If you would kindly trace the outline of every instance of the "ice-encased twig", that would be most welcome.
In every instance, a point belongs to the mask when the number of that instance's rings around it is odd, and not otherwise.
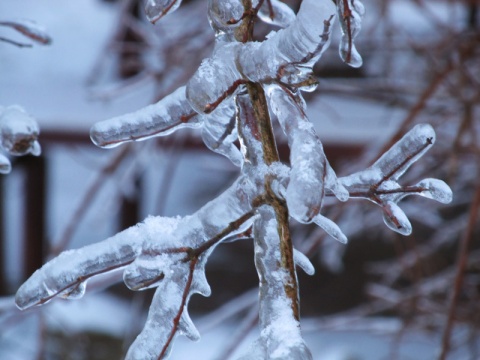
[[[361,29],[362,22],[362,18],[365,12],[364,7],[360,0],[336,0],[338,15],[342,33],[342,37],[339,46],[339,53],[342,60],[347,64],[355,68],[361,67],[363,61],[355,46],[354,41]]]
[[[364,198],[374,202],[382,208],[384,221],[389,228],[404,235],[409,235],[412,230],[407,217],[397,204],[403,198],[410,195],[420,195],[444,203],[449,203],[452,199],[452,191],[446,183],[437,179],[425,179],[413,186],[401,186],[397,181],[407,170],[415,162],[427,152],[433,145],[435,141],[435,132],[429,124],[418,124],[406,134],[386,152],[372,165],[367,169],[339,179],[348,190],[351,197]]]
[[[90,245],[80,249],[65,251],[38,270],[18,289],[15,300],[18,307],[24,309],[37,305],[41,305],[71,288],[75,288],[86,281],[92,276],[123,267],[132,262],[140,253],[146,230],[144,223],[139,225],[129,228],[102,242]]]
[[[305,103],[300,94],[295,94],[275,84],[266,86],[266,93],[269,103],[270,110],[277,119],[286,135],[290,150],[290,156],[291,170],[285,196],[289,209],[289,214],[298,221],[306,223],[313,221],[338,241],[345,243],[346,238],[337,225],[320,214],[326,189],[332,192],[342,201],[346,201],[348,197],[348,192],[338,180],[324,153],[322,144],[315,132],[313,125],[309,122],[305,112]]]
[[[280,265],[283,261],[279,249],[281,241],[277,230],[278,224],[274,208],[267,206],[263,206],[258,210],[259,215],[254,223],[255,255],[255,263],[259,277],[260,305],[259,313],[260,323],[260,337],[240,359],[258,360],[265,359],[292,360],[304,360],[313,358],[301,335],[299,321],[292,316],[292,301],[285,293],[290,286],[290,274]]]
[[[304,0],[302,4],[296,19],[290,26],[277,32],[261,43],[254,42],[244,43],[227,43],[216,47],[214,54],[209,58],[203,61],[199,68],[189,81],[186,88],[187,97],[192,107],[199,113],[210,112],[224,100],[236,94],[240,85],[246,81],[263,82],[281,77],[282,82],[289,82],[293,85],[303,82],[309,77],[313,65],[330,44],[330,31],[336,11],[334,4],[329,0]],[[289,74],[282,74],[282,69]]]
[[[196,128],[202,125],[203,118],[194,112],[185,97],[185,87],[180,87],[171,94],[165,97],[155,104],[150,105],[137,111],[99,122],[92,126],[90,133],[91,139],[95,145],[105,148],[111,148],[130,141],[139,141],[148,139],[157,136],[166,136],[179,129],[187,127]]]

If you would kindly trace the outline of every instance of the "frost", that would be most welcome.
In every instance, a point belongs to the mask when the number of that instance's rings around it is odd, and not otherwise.
[[[453,197],[452,191],[446,183],[441,180],[437,179],[424,179],[417,184],[418,187],[426,189],[419,194],[425,197],[435,200],[442,203],[446,204],[451,202]]]

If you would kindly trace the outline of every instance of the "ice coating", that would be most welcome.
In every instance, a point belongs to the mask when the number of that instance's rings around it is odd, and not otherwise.
[[[234,41],[233,31],[239,24],[244,12],[244,7],[241,1],[237,0],[208,0],[208,16],[210,24],[217,37],[222,37],[222,40],[230,41]],[[226,34],[227,38],[221,36]]]
[[[291,216],[301,222],[310,222],[320,212],[325,194],[324,188],[330,189],[344,202],[348,197],[348,191],[338,181],[334,172],[325,156],[322,145],[312,125],[306,116],[305,109],[305,103],[299,94],[294,94],[276,85],[268,85],[266,89],[266,95],[268,99],[271,113],[275,115],[287,137],[290,150],[290,160],[291,166],[290,179],[286,191],[286,198]]]
[[[65,299],[74,300],[79,299],[83,297],[86,291],[87,285],[87,281],[83,281],[59,294],[59,296]]]
[[[340,242],[341,243],[345,244],[349,241],[345,235],[341,230],[337,224],[331,220],[325,217],[320,214],[318,214],[318,215],[314,217],[313,222],[323,229],[324,231],[336,240]]]
[[[233,95],[237,89],[242,76],[238,70],[235,63],[237,57],[237,53],[241,44],[237,43],[230,43],[226,42],[220,46],[217,46],[212,57],[205,59],[201,64],[199,68],[188,82],[186,88],[186,96],[192,108],[199,113],[209,113],[215,109],[223,100]]]
[[[226,43],[216,46],[213,56],[203,61],[200,67],[187,84],[187,98],[194,110],[200,113],[209,113],[221,102],[235,94],[242,82],[246,80],[257,82],[263,82],[279,78],[285,79],[296,84],[311,81],[310,72],[313,65],[330,44],[330,33],[335,14],[335,7],[330,0],[304,0],[295,21],[288,27],[271,36],[261,43]]]
[[[65,251],[47,263],[33,274],[17,291],[15,300],[18,307],[24,309],[36,305],[41,305],[71,288],[75,288],[90,277],[106,271],[112,270],[126,266],[140,253],[145,225],[141,224],[125,230],[102,242],[90,245],[80,249]]]
[[[41,151],[40,145],[37,140],[40,132],[38,124],[34,118],[27,114],[23,108],[13,105],[15,106],[9,106],[0,110],[0,146],[11,155],[20,156],[30,154],[37,156],[40,155]]]
[[[383,177],[387,177],[393,180],[397,180],[401,176],[408,170],[408,168],[428,151],[434,143],[436,137],[433,128],[428,124],[418,124],[406,134],[371,166],[378,170]]]
[[[339,46],[339,53],[342,60],[347,64],[355,68],[361,67],[363,61],[355,46],[354,41],[361,29],[362,18],[365,12],[363,4],[358,0],[336,0],[339,21],[341,26],[342,34],[341,40]]]
[[[448,185],[444,181],[437,179],[427,178],[429,179],[424,179],[417,184],[418,187],[424,188],[426,189],[419,194],[423,196],[437,201],[446,204],[451,202],[453,197],[452,191]]]
[[[251,81],[265,81],[269,79],[276,79],[282,76],[282,69],[286,70],[288,64],[308,69],[299,72],[304,75],[310,72],[313,65],[328,47],[330,43],[330,35],[336,10],[332,0],[303,0],[295,21],[285,29],[280,30],[261,43],[249,43],[242,47],[239,54],[238,62],[241,73]]]
[[[184,267],[178,267],[170,279],[171,281],[161,282],[156,291],[151,304],[146,322],[142,331],[137,337],[130,347],[126,356],[126,360],[152,360],[166,357],[171,348],[165,349],[164,344],[169,344],[169,338],[172,333],[177,334],[174,330],[175,324],[173,320],[177,315],[179,308],[183,303],[183,291],[187,283],[188,277]],[[163,353],[162,357],[159,356]]]
[[[390,229],[403,235],[410,235],[412,231],[412,227],[406,215],[400,207],[391,201],[387,201],[382,205],[383,211],[383,219],[385,223]]]
[[[307,256],[306,256],[301,252],[295,249],[294,250],[294,258],[295,264],[301,268],[306,274],[310,275],[314,275],[315,271],[315,269],[313,265]]]
[[[353,174],[346,177],[340,178],[340,182],[348,189],[351,197],[358,197],[367,199],[382,207],[384,223],[391,229],[403,235],[409,235],[412,230],[411,225],[407,217],[397,204],[401,200],[407,196],[414,195],[420,195],[444,203],[449,203],[452,199],[452,191],[446,183],[437,179],[425,179],[413,186],[404,187],[398,183],[398,179],[407,171],[410,166],[424,155],[431,147],[435,141],[435,132],[429,124],[418,124],[406,134],[386,152],[371,166],[365,170]]]
[[[51,44],[52,40],[44,27],[40,25],[33,21],[24,19],[19,19],[14,21],[0,21],[0,26],[7,26],[12,28],[19,32],[30,39],[40,44],[45,45]]]
[[[126,114],[106,120],[98,122],[91,127],[90,136],[93,143],[99,147],[108,148],[114,147],[126,142],[145,140],[157,136],[165,136],[181,128],[187,127],[194,128],[201,126],[203,119],[195,113],[186,100],[185,91],[185,87],[181,87],[155,104],[153,104],[132,113]]]
[[[255,343],[250,352],[244,355],[241,359],[279,359],[283,360],[298,359],[313,359],[301,336],[299,322],[292,315],[292,304],[290,298],[285,296],[285,290],[294,279],[279,265],[282,261],[279,247],[280,239],[278,234],[276,217],[272,207],[262,207],[258,210],[259,214],[254,223],[255,255],[255,262],[260,281],[259,285],[260,295],[260,339]]]
[[[204,125],[202,131],[202,138],[206,146],[211,150],[225,156],[232,161],[234,165],[241,167],[243,161],[243,157],[239,150],[234,143],[238,138],[235,114],[235,106],[233,101],[227,101],[223,103],[209,115],[205,116]]]
[[[150,22],[154,24],[164,16],[176,10],[180,5],[182,1],[180,0],[145,0],[145,13],[147,18]]]
[[[257,15],[263,22],[274,25],[284,28],[288,26],[295,20],[296,16],[292,9],[284,3],[278,0],[269,0],[271,1],[264,0],[259,10]]]

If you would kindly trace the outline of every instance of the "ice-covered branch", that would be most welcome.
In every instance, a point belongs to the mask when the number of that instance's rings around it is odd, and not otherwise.
[[[397,181],[408,169],[415,162],[427,152],[435,142],[435,133],[432,127],[426,124],[420,124],[416,126],[394,145],[371,166],[365,170],[358,172],[346,177],[340,178],[341,182],[349,192],[350,197],[367,199],[382,207],[384,222],[389,228],[404,235],[409,235],[412,230],[411,225],[407,217],[397,204],[403,198],[410,195],[420,195],[444,203],[449,203],[452,199],[452,191],[446,183],[438,179],[424,179],[412,186],[402,186]]]
[[[170,134],[178,129],[186,127],[200,127],[203,119],[192,110],[185,97],[185,87],[181,87],[174,92],[156,103],[135,112],[127,114],[96,123],[91,129],[90,136],[93,142],[98,146],[106,148],[114,147],[126,142],[138,140],[145,140],[157,136],[165,136]]]

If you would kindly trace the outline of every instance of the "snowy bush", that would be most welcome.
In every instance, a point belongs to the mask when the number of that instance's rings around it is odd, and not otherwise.
[[[209,0],[208,11],[210,23],[216,35],[215,49],[186,84],[155,104],[135,112],[97,123],[91,128],[91,139],[97,146],[109,148],[128,142],[166,135],[185,127],[201,129],[203,141],[208,148],[225,156],[241,169],[237,180],[223,193],[192,215],[181,218],[148,217],[144,222],[123,231],[100,243],[62,253],[33,274],[16,293],[16,304],[22,309],[46,303],[57,296],[70,299],[80,298],[84,294],[88,279],[96,275],[122,268],[124,283],[132,290],[157,288],[144,329],[129,349],[127,359],[158,359],[168,357],[175,335],[182,334],[195,341],[200,336],[188,314],[188,303],[192,294],[210,295],[210,288],[205,277],[205,266],[209,256],[221,242],[250,238],[255,246],[255,263],[259,277],[259,299],[260,337],[240,359],[312,359],[311,353],[301,337],[299,303],[296,265],[312,275],[314,270],[307,257],[293,248],[289,228],[289,216],[301,223],[315,223],[336,240],[346,244],[347,239],[339,226],[321,214],[324,197],[334,197],[343,202],[353,198],[367,199],[380,207],[386,226],[400,234],[409,235],[412,229],[409,220],[398,204],[405,196],[420,195],[447,204],[453,197],[450,189],[442,180],[426,179],[412,185],[401,185],[398,179],[435,143],[435,132],[431,126],[422,124],[415,126],[368,168],[344,177],[337,177],[324,154],[322,144],[306,115],[306,105],[301,92],[315,90],[317,82],[311,70],[330,43],[332,25],[337,19],[343,32],[339,50],[341,60],[354,67],[361,66],[362,60],[354,45],[364,12],[363,5],[358,0],[304,0],[297,15],[280,1]],[[146,16],[153,22],[178,8],[180,0],[147,0]],[[290,166],[280,163],[271,124],[276,119],[286,135],[290,149]],[[261,20],[284,28],[270,34],[261,42],[252,41],[254,21],[257,16]]]

